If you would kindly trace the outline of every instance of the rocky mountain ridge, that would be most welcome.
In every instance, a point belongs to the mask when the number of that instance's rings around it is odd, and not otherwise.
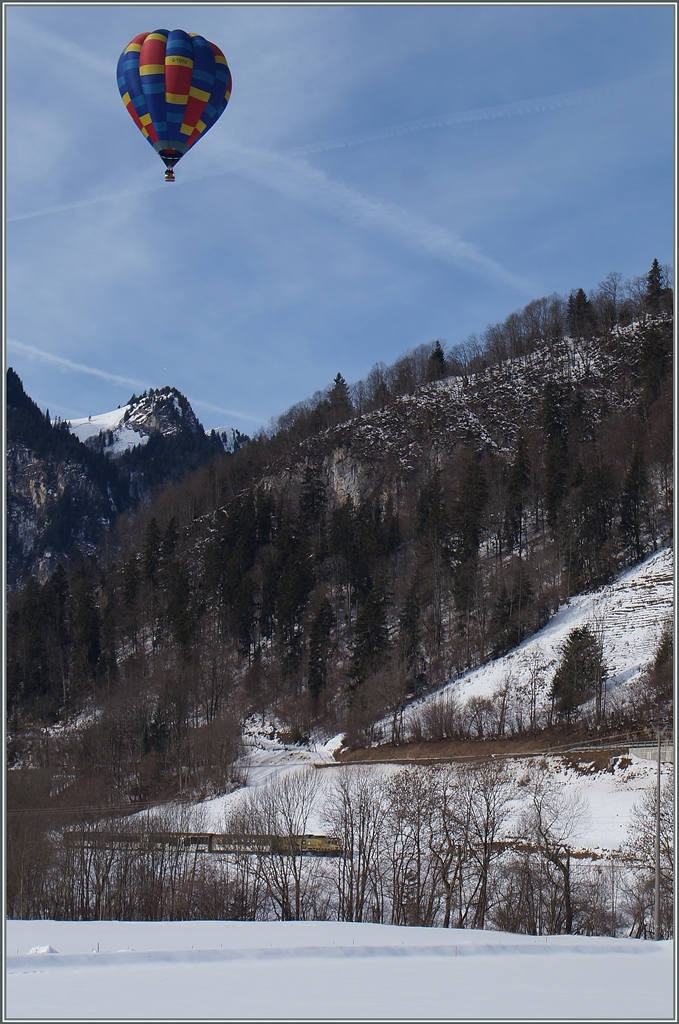
[[[600,422],[615,409],[620,415],[643,404],[649,384],[644,350],[648,333],[670,336],[672,319],[664,313],[624,327],[615,327],[606,338],[560,338],[520,357],[492,364],[470,374],[461,374],[421,385],[413,393],[398,397],[378,409],[347,420],[297,444],[275,460],[265,478],[270,486],[277,478],[298,486],[308,465],[316,467],[337,503],[350,496],[355,502],[382,488],[383,497],[387,497],[386,478],[404,479],[417,472],[427,472],[451,457],[455,450],[470,444],[505,458],[515,451],[519,432],[526,436],[543,428],[545,391],[548,380],[559,392],[557,401],[577,404],[583,421],[578,427],[584,437],[593,436]],[[392,499],[398,497],[392,484]]]
[[[232,453],[249,442],[249,437],[236,429],[225,426],[205,432],[187,398],[174,387],[167,386],[160,389],[151,389],[140,396],[132,395],[126,405],[110,412],[68,421],[68,426],[72,433],[93,450],[101,451],[113,458],[117,458],[134,447],[146,444],[151,435],[160,434],[167,438],[183,433],[199,436],[203,433],[222,444],[224,451]]]
[[[61,561],[94,554],[103,535],[110,529],[120,513],[149,498],[152,489],[170,479],[176,479],[216,455],[232,452],[250,440],[239,432],[222,428],[222,435],[204,430],[187,399],[175,388],[152,389],[140,396],[133,395],[125,406],[112,412],[69,421],[52,421],[31,400],[15,372],[10,367],[7,377],[7,514],[8,584],[14,587],[31,574],[44,581]]]

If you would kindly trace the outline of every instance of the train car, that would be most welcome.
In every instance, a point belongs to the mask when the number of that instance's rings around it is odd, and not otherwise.
[[[271,853],[281,855],[296,855],[335,856],[341,855],[343,848],[341,838],[306,834],[282,837],[276,836],[271,836]]]
[[[340,856],[343,851],[343,845],[341,839],[331,836],[304,835],[301,839],[301,848],[303,853],[309,853],[322,856]]]
[[[98,830],[65,830],[64,840],[67,845],[77,845],[89,848],[114,848],[127,845],[142,850],[170,848],[198,853],[236,853],[287,856],[311,855],[316,856],[340,856],[343,852],[343,841],[339,837],[307,834],[303,835],[282,836],[267,834],[252,834],[153,832],[144,833],[130,832],[113,832]]]

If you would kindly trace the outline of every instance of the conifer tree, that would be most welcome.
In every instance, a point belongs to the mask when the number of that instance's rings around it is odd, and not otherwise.
[[[288,527],[282,534],[278,542],[280,565],[275,605],[276,620],[284,673],[288,676],[293,676],[298,667],[301,654],[302,633],[301,628],[303,612],[314,583],[314,575],[311,555],[306,538],[294,535]]]
[[[180,562],[174,560],[169,563],[167,571],[167,581],[168,599],[167,612],[172,632],[172,638],[184,660],[188,657],[193,628],[193,624],[190,609],[190,583],[187,571]]]
[[[330,406],[336,422],[350,418],[353,412],[353,408],[347,383],[339,371],[334,380],[333,385],[329,397]]]
[[[553,534],[556,529],[559,513],[566,490],[568,458],[568,419],[565,407],[565,395],[556,383],[549,381],[546,386],[543,407],[543,421],[546,438],[544,449],[545,501],[548,523]]]
[[[353,594],[353,582],[355,578],[355,568],[357,557],[356,526],[356,510],[352,497],[348,496],[342,504],[333,510],[330,521],[329,542],[330,553],[336,557],[336,566],[340,585],[347,588],[347,610],[349,623],[351,620],[351,614]]]
[[[260,485],[257,490],[255,498],[255,510],[256,532],[257,544],[261,546],[269,543],[272,538],[272,533],[274,510],[274,503],[272,495]]]
[[[94,581],[89,566],[82,560],[76,569],[73,587],[74,601],[73,633],[74,653],[74,660],[81,682],[91,682],[95,674],[101,651],[101,615],[95,593]]]
[[[470,455],[451,514],[451,523],[455,538],[454,551],[456,563],[453,572],[453,585],[456,608],[460,614],[467,641],[467,663],[471,664],[471,640],[470,631],[471,613],[476,603],[478,564],[478,550],[481,538],[482,516],[488,494],[487,483],[480,452],[474,450]]]
[[[160,562],[162,537],[159,525],[154,515],[147,525],[142,544],[142,572],[144,579],[151,583],[154,589],[157,584],[157,572]]]
[[[276,627],[276,599],[281,560],[279,551],[274,551],[264,562],[262,570],[261,594],[259,612],[259,630],[262,637],[269,639],[274,635]]]
[[[505,533],[510,553],[518,541],[519,557],[522,553],[523,529],[523,503],[524,495],[530,481],[530,470],[526,445],[521,432],[517,440],[517,448],[514,460],[510,469],[507,482],[507,502],[505,512]]]
[[[44,615],[47,634],[47,649],[50,665],[51,688],[56,694],[59,684],[61,689],[61,699],[65,709],[67,705],[69,696],[70,636],[68,624],[68,605],[70,589],[67,575],[61,561],[51,578],[43,585],[42,596],[45,608]]]
[[[496,637],[493,647],[492,654],[494,658],[502,657],[512,646],[509,628],[512,607],[509,593],[506,584],[503,584],[496,601],[492,617],[492,622]]]
[[[363,682],[365,678],[379,668],[388,644],[388,633],[386,613],[387,601],[385,581],[383,577],[379,577],[361,607],[356,620],[353,656],[353,674],[357,683]]]
[[[327,505],[327,499],[325,486],[316,469],[309,464],[305,469],[299,500],[299,520],[303,530],[308,530],[320,521]]]
[[[335,620],[328,597],[324,597],[317,613],[312,623],[309,635],[309,653],[308,686],[309,692],[314,700],[317,699],[327,680],[327,663],[330,651],[330,639]]]
[[[663,382],[669,370],[671,359],[671,349],[667,337],[655,326],[651,326],[644,334],[640,355],[639,365],[643,390],[643,415],[648,416],[652,404],[659,396]]]
[[[642,527],[642,520],[643,502],[648,482],[644,464],[643,451],[637,443],[634,447],[629,468],[625,478],[621,500],[620,512],[621,518],[620,523],[622,532],[636,560],[640,560],[643,556]]]
[[[600,461],[586,468],[579,462],[574,472],[566,512],[563,518],[566,557],[576,582],[590,585],[606,581],[615,567],[611,543],[613,533],[615,501],[616,497],[612,471],[606,462]]]
[[[429,538],[436,547],[440,547],[449,535],[450,529],[450,520],[444,503],[440,469],[436,468],[427,483],[422,487],[419,497],[417,508],[417,530],[420,536]]]
[[[136,557],[133,556],[130,560],[123,565],[121,574],[122,580],[121,589],[121,593],[123,604],[126,607],[133,605],[139,589],[139,578],[138,567]]]
[[[244,575],[240,581],[237,589],[234,594],[231,606],[231,618],[234,636],[237,641],[241,654],[250,661],[252,647],[254,640],[254,632],[256,617],[255,586],[253,581],[249,575]],[[186,623],[190,629],[190,621]]]
[[[566,317],[571,337],[578,339],[591,337],[593,331],[595,327],[595,315],[593,306],[583,289],[579,288],[576,292],[572,292],[568,300]]]
[[[450,517],[444,501],[440,470],[436,469],[421,490],[417,504],[416,534],[421,542],[427,568],[428,590],[426,597],[427,604],[431,607],[434,646],[438,651],[443,643],[444,626],[443,613],[445,585],[450,563],[449,545],[451,529]]]
[[[487,500],[488,492],[487,483],[480,452],[475,450],[470,453],[461,483],[451,513],[451,525],[456,537],[456,556],[459,561],[465,561],[471,556],[477,553],[481,538],[482,514]]]
[[[166,562],[170,560],[174,554],[177,544],[178,536],[175,517],[173,516],[169,521],[163,536],[161,544],[161,553],[164,561]]]
[[[559,714],[569,720],[577,706],[590,697],[600,693],[606,673],[601,644],[587,624],[571,631],[564,645],[561,661],[554,676],[551,691]]]
[[[419,596],[419,580],[414,578],[407,592],[403,609],[399,619],[399,629],[398,638],[400,659],[417,689],[423,680],[424,659],[422,649],[421,624],[421,610]]]
[[[401,532],[398,514],[394,508],[391,496],[389,496],[386,505],[382,522],[383,530],[383,537],[384,553],[390,555],[396,552],[401,542]]]
[[[647,307],[651,313],[658,313],[660,309],[661,299],[664,292],[662,270],[657,259],[654,259],[651,267],[647,275],[646,300]]]
[[[442,379],[446,376],[447,366],[445,356],[440,341],[436,340],[434,349],[428,359],[427,370],[427,380],[434,381]]]

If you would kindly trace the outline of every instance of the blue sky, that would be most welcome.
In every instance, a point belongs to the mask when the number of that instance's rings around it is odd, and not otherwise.
[[[124,403],[134,391],[171,384],[187,395],[205,426],[230,425],[251,433],[294,403],[328,385],[339,370],[349,382],[421,343],[439,338],[451,347],[541,295],[593,288],[613,270],[631,277],[673,260],[674,122],[674,4],[400,6],[6,5],[6,356],[37,403],[62,419],[100,413]],[[119,53],[136,34],[161,28],[199,32],[224,50],[233,74],[233,96],[221,120],[178,165],[175,185],[163,182],[163,164],[137,130],[121,102],[114,74]]]

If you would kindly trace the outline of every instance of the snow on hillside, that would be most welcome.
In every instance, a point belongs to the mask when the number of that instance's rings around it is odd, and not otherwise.
[[[113,436],[112,443],[106,445],[107,450],[114,456],[119,455],[133,447],[144,444],[148,441],[148,436],[141,433],[122,421],[132,408],[127,405],[113,411],[84,418],[71,420],[69,424],[71,432],[75,434],[80,441],[84,442],[110,432]]]
[[[633,806],[641,801],[643,792],[656,786],[657,768],[655,762],[633,756],[617,759],[609,771],[595,771],[593,761],[589,769],[587,760],[575,767],[560,756],[507,758],[507,772],[516,784],[516,796],[511,802],[511,815],[508,824],[509,835],[521,811],[528,789],[527,782],[536,771],[551,776],[557,787],[563,787],[582,796],[588,811],[577,834],[570,837],[573,849],[593,852],[604,857],[619,849],[627,840]],[[339,770],[352,771],[364,767],[386,782],[389,776],[401,770],[402,766],[394,763],[346,764],[333,763],[327,748],[317,747],[312,750],[290,747],[271,741],[264,746],[251,740],[248,757],[247,786],[232,793],[209,799],[197,805],[201,830],[223,832],[227,815],[251,791],[265,785],[283,772],[298,771],[312,764],[318,766],[318,791],[307,828],[311,834],[323,834],[327,831],[322,812]],[[673,778],[673,764],[662,764],[662,778]]]
[[[514,448],[518,429],[537,426],[542,420],[542,399],[545,379],[583,388],[592,422],[598,423],[611,401],[620,408],[632,407],[638,400],[638,388],[629,388],[627,381],[629,367],[637,364],[641,336],[645,327],[654,324],[661,328],[668,324],[667,316],[661,315],[647,320],[644,326],[637,322],[625,327],[615,327],[609,340],[565,338],[560,342],[539,345],[533,352],[494,363],[476,372],[424,384],[390,402],[383,408],[364,413],[301,443],[300,450],[306,457],[330,441],[336,449],[344,449],[342,460],[350,464],[359,459],[378,465],[388,456],[407,472],[420,460],[429,458],[432,439],[436,439],[438,455],[450,452],[469,434],[487,449],[508,451]],[[353,487],[349,478],[347,490],[356,500],[361,492]]]
[[[250,438],[234,428],[226,426],[220,426],[212,429],[222,443],[225,452],[234,453],[240,449]],[[209,430],[205,433],[209,435],[213,432]]]
[[[168,404],[167,397],[159,392],[145,398],[137,399],[134,404],[128,404],[110,412],[69,420],[69,429],[84,443],[100,443],[107,453],[115,457],[134,447],[147,443],[150,430],[159,429],[166,434],[176,433],[177,424],[183,421],[190,422],[195,419],[192,410],[187,418],[176,394],[170,393]],[[236,429],[228,426],[220,426],[214,430],[226,452],[234,453],[250,439]],[[166,401],[165,416],[155,415],[154,402],[160,394]],[[213,430],[205,430],[206,436],[210,436]]]
[[[506,933],[328,922],[64,922],[32,920],[7,922],[7,1019],[60,1020],[130,1019],[311,1020],[400,1019],[670,1019],[673,1012],[673,942],[573,936],[536,937]]]
[[[507,655],[473,671],[413,705],[406,712],[406,721],[421,712],[424,706],[450,692],[462,703],[476,696],[491,697],[510,675],[519,686],[536,663],[541,668],[540,699],[544,708],[549,700],[549,689],[561,646],[571,630],[586,622],[604,628],[604,656],[609,669],[608,700],[622,700],[642,671],[653,659],[659,636],[673,614],[673,554],[667,547],[621,575],[614,583],[597,591],[573,598],[543,629]],[[604,852],[619,849],[626,840],[633,804],[638,803],[644,790],[655,785],[656,764],[633,756],[610,771],[587,772],[586,767],[575,768],[559,756],[545,758],[543,770],[550,772],[556,782],[580,792],[589,805],[589,822],[573,840],[575,848]],[[341,736],[306,748],[282,743],[270,729],[250,726],[245,735],[247,788],[259,787],[283,771],[298,770],[310,764],[331,764],[334,760],[334,753],[341,745]],[[200,806],[206,829],[223,830],[225,813],[242,798],[247,789],[205,801]],[[323,832],[322,807],[337,768],[322,769],[316,809],[310,824],[311,831]],[[512,758],[507,767],[517,782],[535,769],[536,758]],[[399,768],[393,765],[376,765],[371,769],[385,777]],[[665,777],[672,778],[673,766],[667,763],[662,770]],[[520,796],[515,802],[515,818],[521,808]]]
[[[406,724],[428,704],[450,693],[462,704],[473,697],[491,697],[509,680],[520,687],[525,685],[532,672],[537,670],[539,681],[539,700],[543,709],[548,705],[550,688],[564,642],[574,628],[588,624],[594,632],[601,631],[605,661],[608,671],[606,686],[608,700],[625,701],[625,691],[652,661],[663,629],[673,621],[673,551],[666,547],[625,572],[609,586],[573,598],[561,608],[545,627],[508,654],[467,673],[439,691],[410,706],[405,715]]]

